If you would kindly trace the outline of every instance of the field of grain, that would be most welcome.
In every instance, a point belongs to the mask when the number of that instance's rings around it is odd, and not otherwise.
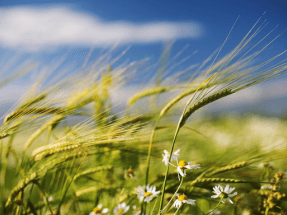
[[[89,61],[77,74],[61,77],[43,89],[40,84],[36,84],[2,117],[3,121],[0,130],[0,143],[1,153],[0,214],[31,214],[35,215],[84,214],[88,215],[103,214],[230,214],[238,215],[243,214],[287,214],[286,191],[287,122],[283,119],[269,118],[254,114],[238,115],[221,114],[216,117],[202,115],[194,117],[210,104],[228,100],[229,96],[252,86],[284,76],[287,71],[287,60],[285,52],[269,57],[269,60],[260,61],[260,54],[275,40],[268,40],[260,32],[263,27],[258,24],[251,29],[237,46],[224,57],[219,59],[216,55],[185,72],[165,76],[165,66],[159,67],[154,83],[131,96],[120,112],[115,111],[117,105],[112,102],[113,94],[132,83],[134,78],[138,76],[143,77],[148,69],[147,62],[143,60],[130,64],[121,64],[114,66],[125,55],[112,58],[109,50],[98,59]],[[34,64],[26,64],[17,72],[18,76],[27,74],[34,68]],[[1,87],[13,82],[15,74],[0,82]],[[162,62],[167,59],[163,52]],[[43,83],[44,78],[40,77],[39,83]]]

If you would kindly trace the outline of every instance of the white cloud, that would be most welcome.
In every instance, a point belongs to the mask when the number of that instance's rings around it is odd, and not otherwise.
[[[62,45],[104,46],[119,43],[146,43],[162,41],[167,39],[190,38],[194,38],[198,37],[203,33],[203,29],[201,25],[195,22],[166,22],[144,23],[139,24],[123,21],[109,22],[105,22],[91,15],[80,12],[67,7],[58,7],[54,6],[46,8],[42,8],[18,6],[19,7],[0,8],[0,45],[10,48],[23,48],[27,50],[36,50],[48,47],[56,47]]]

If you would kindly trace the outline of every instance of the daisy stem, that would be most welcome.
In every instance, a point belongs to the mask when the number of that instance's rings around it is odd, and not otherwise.
[[[180,205],[174,214],[175,215],[177,214],[182,205]]]
[[[161,117],[158,117],[157,121],[155,123],[154,127],[152,131],[150,140],[149,145],[148,155],[147,162],[146,177],[146,182],[145,187],[147,187],[148,183],[149,172],[150,162],[151,156],[152,144],[155,133],[155,131]]]
[[[173,196],[172,196],[170,200],[167,204],[163,209],[161,212],[163,212],[167,207],[173,199],[174,197],[177,193],[182,184],[183,180],[183,177],[182,177],[179,185],[176,191]]]
[[[268,215],[269,209],[268,205],[266,208],[265,215]]]
[[[206,215],[211,213],[219,206],[222,201],[224,197],[223,196],[213,210],[209,211]]]
[[[148,184],[149,175],[150,161],[151,158],[152,144],[155,133],[155,131],[161,117],[160,118],[160,115],[155,123],[154,127],[152,131],[150,140],[149,145],[148,155],[147,160],[146,178],[145,187],[145,191],[146,193],[146,189]],[[142,202],[141,208],[143,209],[143,204]],[[143,214],[144,213],[146,212],[142,210]]]
[[[160,201],[159,214],[161,214],[161,212],[163,205],[164,195],[165,189],[167,178],[168,173],[169,169],[169,164],[166,169],[165,177],[164,180],[162,188],[161,200]],[[170,163],[171,162],[172,154],[174,147],[177,135],[178,135],[179,130],[181,126],[180,126],[182,119],[183,115],[182,115],[178,124],[176,130],[173,141],[171,151],[170,149],[170,154],[168,163]]]
[[[171,161],[173,151],[176,139],[178,135],[180,128],[184,125],[183,120],[184,115],[187,110],[187,108],[191,100],[190,98],[186,105],[183,112],[177,125],[177,127],[174,136],[171,149],[168,163],[172,162]],[[166,169],[166,171],[164,180],[162,190],[161,200],[160,201],[159,214],[161,213],[160,211],[162,210],[164,195],[166,183],[168,173],[169,169],[169,164]]]
[[[158,198],[157,198],[155,203],[154,204],[153,208],[151,212],[148,214],[153,214],[154,211],[156,207],[158,200]]]

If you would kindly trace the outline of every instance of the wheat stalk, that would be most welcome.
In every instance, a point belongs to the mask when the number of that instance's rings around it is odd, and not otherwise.
[[[80,177],[86,175],[94,173],[101,171],[105,171],[113,169],[114,167],[110,165],[105,165],[107,166],[102,166],[88,169],[82,172],[78,173],[74,176],[74,180],[75,180]]]
[[[50,107],[50,108],[43,107],[41,108],[25,108],[19,109],[16,111],[6,116],[4,120],[4,123],[8,122],[17,118],[24,115],[33,114],[44,114],[42,115],[49,114],[62,114],[66,111],[59,108]]]
[[[242,183],[245,181],[241,180],[234,179],[222,178],[205,178],[201,179],[195,180],[190,183],[190,186],[194,186],[195,184],[202,183],[213,183],[217,182],[230,183]]]
[[[236,169],[246,166],[249,162],[247,161],[243,161],[241,162],[240,162],[230,165],[225,166],[215,170],[208,174],[205,175],[209,177],[211,176],[219,173],[220,173]]]
[[[146,90],[136,94],[132,97],[129,99],[128,104],[130,106],[134,105],[137,101],[145,97],[146,97],[159,94],[165,92],[175,89],[177,87],[157,87],[155,88]]]
[[[36,180],[38,180],[38,176],[36,172],[35,172],[31,174],[27,177],[21,180],[16,187],[14,187],[9,196],[5,205],[6,208],[9,204],[11,204],[13,200],[18,194],[18,193],[31,183]]]

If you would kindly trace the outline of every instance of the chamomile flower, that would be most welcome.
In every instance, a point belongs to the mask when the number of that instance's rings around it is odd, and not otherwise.
[[[134,215],[140,215],[141,213],[141,207],[139,206],[138,208],[135,204],[133,207],[134,213]],[[144,214],[147,215],[147,213]]]
[[[103,208],[102,210],[102,204],[99,204],[99,205],[95,207],[91,213],[88,215],[98,215],[105,214],[109,212],[109,209],[107,208]]]
[[[131,178],[134,179],[136,179],[135,176],[136,172],[134,172],[134,170],[130,167],[129,169],[125,171],[125,177],[124,175],[125,179]]]
[[[227,200],[232,204],[233,204],[232,199],[231,201],[230,197],[235,197],[233,196],[237,195],[237,192],[236,192],[232,194],[231,194],[235,188],[236,187],[232,188],[229,188],[229,185],[226,185],[225,189],[223,191],[223,187],[220,185],[213,187],[213,193],[217,194],[210,197],[213,198],[218,198],[218,197],[222,198],[222,203],[223,203]]]
[[[183,160],[179,162],[177,167],[178,177],[180,181],[180,177],[179,174],[183,177],[187,176],[186,175],[186,169],[198,169],[200,168],[200,164],[192,165],[190,164],[193,162],[189,161],[191,162],[187,162]]]
[[[264,184],[266,185],[262,185],[260,189],[261,189],[264,190],[262,189],[267,190],[272,190],[273,187],[272,184]]]
[[[144,186],[140,186],[134,189],[138,192],[137,193],[138,197],[141,202],[144,200],[144,202],[149,202],[160,193],[160,191],[156,191],[156,187],[155,186],[151,186],[147,185],[147,189],[146,193],[143,187]]]
[[[129,210],[130,206],[127,206],[125,202],[118,204],[114,209],[114,211],[113,209],[114,214],[119,215],[123,214],[127,212]]]
[[[219,215],[221,212],[219,210],[216,209],[208,214],[212,215]]]
[[[184,203],[187,204],[195,205],[195,201],[197,200],[189,199],[188,198],[186,195],[182,194],[183,195],[176,194],[177,198],[178,197],[176,201],[174,202],[173,207],[178,208]]]
[[[162,160],[165,164],[167,167],[169,160],[170,156],[170,152],[169,152],[166,150],[164,150],[164,154],[162,154],[163,158],[163,160]],[[171,161],[176,160],[174,161],[178,162],[179,153],[180,149],[176,150],[178,151],[173,152],[171,157]]]

